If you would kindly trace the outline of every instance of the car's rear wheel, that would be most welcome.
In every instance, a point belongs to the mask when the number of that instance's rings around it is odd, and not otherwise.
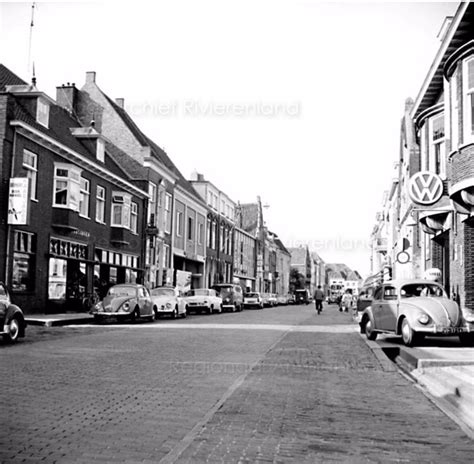
[[[401,333],[403,342],[406,346],[410,347],[414,345],[418,339],[417,333],[413,330],[407,318],[404,318],[401,325]]]
[[[17,316],[13,316],[12,318],[7,325],[8,325],[8,334],[5,336],[7,341],[10,343],[14,343],[19,340],[18,339],[20,334],[20,321]]]
[[[371,318],[367,317],[367,318],[364,325],[364,331],[367,338],[368,339],[373,341],[376,340],[378,334],[375,332],[374,327],[373,320],[372,322]]]

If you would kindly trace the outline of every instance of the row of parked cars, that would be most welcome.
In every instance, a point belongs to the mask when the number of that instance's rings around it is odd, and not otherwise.
[[[163,316],[170,316],[174,318],[185,317],[191,313],[211,314],[226,311],[241,311],[246,308],[252,308],[261,309],[289,303],[291,299],[289,295],[285,297],[272,294],[254,292],[244,293],[239,285],[227,284],[218,284],[210,288],[193,289],[183,293],[173,287],[159,287],[149,290],[144,286],[137,284],[119,284],[110,288],[105,298],[94,306],[91,311],[96,321],[100,322],[112,317],[116,319],[128,319],[134,321],[141,319],[153,320]]]

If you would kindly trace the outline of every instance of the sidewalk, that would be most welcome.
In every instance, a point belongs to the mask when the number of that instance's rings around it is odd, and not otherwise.
[[[28,325],[51,327],[54,326],[63,326],[79,324],[86,324],[94,322],[94,317],[87,313],[63,313],[61,314],[41,314],[25,315],[25,318]]]

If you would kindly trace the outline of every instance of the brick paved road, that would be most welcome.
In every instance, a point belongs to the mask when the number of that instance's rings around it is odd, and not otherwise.
[[[329,308],[318,317],[312,306],[279,308],[211,316],[198,316],[177,322],[166,321],[130,327],[115,326],[47,329],[29,328],[29,338],[16,346],[1,346],[0,381],[0,462],[89,463],[230,462],[469,462],[474,450],[472,442],[406,379],[396,372],[385,372],[361,337],[350,329],[350,316]],[[263,324],[279,325],[281,330],[247,330],[243,328],[230,328],[228,324]],[[211,328],[196,327],[205,323],[215,325]]]

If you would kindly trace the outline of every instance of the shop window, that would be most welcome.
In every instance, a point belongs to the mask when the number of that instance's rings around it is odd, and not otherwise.
[[[117,268],[115,267],[110,267],[109,272],[109,281],[110,285],[114,285],[117,284]]]
[[[89,180],[81,177],[80,182],[80,191],[79,210],[79,214],[84,217],[89,218],[90,190],[90,184]]]
[[[130,224],[130,228],[131,232],[137,234],[138,228],[138,204],[134,202],[131,203]]]
[[[49,261],[48,295],[49,300],[66,300],[67,273],[67,260],[58,258],[51,257]]]
[[[130,228],[131,196],[120,192],[113,192],[112,201],[112,210],[111,227],[120,227],[128,229]]]
[[[97,186],[96,195],[96,221],[103,224],[105,223],[105,208],[106,196],[106,192],[105,188],[101,186]]]
[[[21,292],[26,292],[33,291],[35,283],[36,241],[36,235],[27,232],[15,231],[14,238],[14,245],[12,277],[12,291]]]
[[[79,211],[79,207],[81,190],[80,180],[81,176],[81,170],[73,165],[55,163],[54,180],[54,189],[53,206],[56,207],[68,208],[74,211]]]
[[[37,197],[37,155],[27,150],[24,150],[23,155],[23,167],[26,171],[26,176],[29,180],[30,186],[30,198],[36,201]]]
[[[463,62],[463,109],[464,107],[463,116],[464,138],[464,143],[474,142],[474,58],[471,58]]]

